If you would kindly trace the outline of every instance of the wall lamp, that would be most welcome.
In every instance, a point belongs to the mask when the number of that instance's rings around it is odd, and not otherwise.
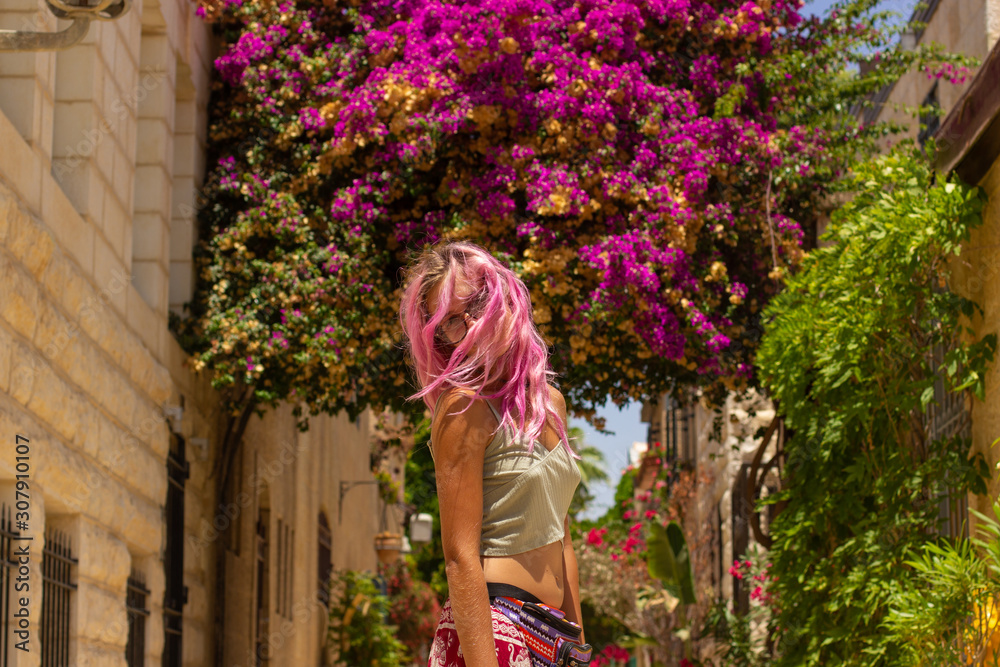
[[[42,51],[66,49],[78,43],[86,36],[91,20],[114,20],[128,12],[133,0],[45,0],[45,5],[57,18],[72,21],[70,26],[60,32],[41,32],[10,30],[0,30],[0,52],[9,51]]]

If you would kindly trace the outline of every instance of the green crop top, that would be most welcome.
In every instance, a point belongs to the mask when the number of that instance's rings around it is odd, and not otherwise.
[[[550,450],[536,440],[532,453],[528,453],[525,435],[516,435],[511,428],[497,430],[485,449],[483,472],[483,511],[480,552],[484,556],[510,556],[564,540],[564,520],[581,477],[577,464],[563,443]],[[499,424],[500,416],[496,409],[487,401]]]

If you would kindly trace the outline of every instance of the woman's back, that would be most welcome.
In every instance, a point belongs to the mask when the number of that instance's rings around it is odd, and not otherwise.
[[[494,433],[483,444],[482,515],[480,543],[480,555],[487,582],[508,583],[526,590],[548,604],[559,607],[562,603],[564,592],[562,557],[567,527],[565,518],[580,478],[579,468],[549,423],[529,453],[527,437],[516,433],[510,428],[500,426],[501,416],[492,401],[481,399],[492,415],[477,431]],[[563,404],[561,393],[549,386],[555,403]]]

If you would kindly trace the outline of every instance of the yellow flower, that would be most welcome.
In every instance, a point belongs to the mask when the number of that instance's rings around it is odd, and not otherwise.
[[[990,598],[984,608],[974,603],[973,614],[973,627],[966,630],[966,641],[970,648],[975,647],[977,637],[981,637],[985,644],[984,661],[980,664],[993,667],[997,665],[995,657],[1000,655],[1000,611],[995,598]],[[973,664],[973,656],[969,656],[967,664]]]
[[[714,280],[720,280],[727,275],[727,268],[725,264],[719,261],[712,262],[710,269],[710,277]]]
[[[498,106],[494,105],[478,105],[468,112],[467,117],[474,122],[481,128],[487,128],[495,122],[499,118],[500,110]]]

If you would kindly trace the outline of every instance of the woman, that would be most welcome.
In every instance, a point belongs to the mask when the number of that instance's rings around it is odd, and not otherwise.
[[[421,389],[412,398],[421,397],[432,410],[431,451],[435,466],[444,554],[450,592],[433,641],[429,664],[435,667],[527,667],[531,664],[522,631],[510,619],[510,599],[545,604],[562,610],[568,619],[582,627],[576,561],[569,532],[568,507],[581,477],[566,432],[566,406],[562,394],[547,381],[555,374],[548,368],[546,345],[534,325],[528,289],[511,270],[475,244],[460,242],[427,251],[409,271],[399,314]]]

